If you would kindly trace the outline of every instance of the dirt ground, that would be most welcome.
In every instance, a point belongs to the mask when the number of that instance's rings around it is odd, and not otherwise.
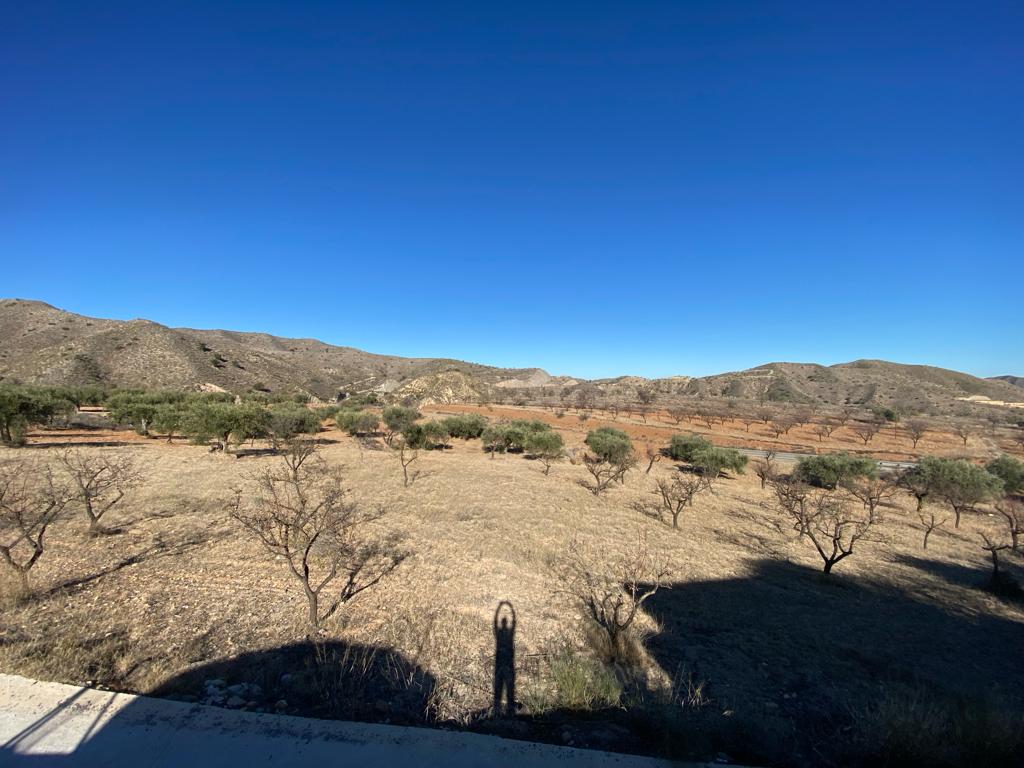
[[[507,419],[520,418],[539,419],[554,426],[567,436],[567,441],[580,444],[588,431],[600,426],[611,426],[625,431],[637,442],[667,443],[673,434],[693,432],[705,436],[718,446],[754,448],[799,453],[825,453],[844,452],[893,461],[913,461],[925,455],[983,458],[994,456],[1001,452],[1019,456],[1024,453],[1004,429],[995,434],[979,424],[964,444],[960,437],[938,424],[921,438],[915,448],[905,429],[899,425],[887,425],[866,444],[851,428],[853,423],[837,428],[831,436],[822,440],[814,432],[816,424],[804,424],[777,438],[764,423],[758,422],[748,426],[737,419],[726,419],[724,423],[714,423],[711,429],[701,422],[687,420],[677,425],[665,411],[655,411],[646,415],[646,421],[637,416],[620,413],[616,415],[600,410],[590,411],[587,419],[581,422],[578,411],[568,411],[559,418],[554,410],[527,406],[484,406],[468,404],[427,405],[420,410],[428,414],[479,413],[491,419]]]
[[[578,615],[558,584],[553,566],[573,547],[611,560],[643,536],[672,565],[671,583],[644,606],[652,675],[704,684],[701,706],[770,738],[789,758],[828,730],[848,727],[890,684],[942,693],[996,697],[1020,712],[1024,687],[1024,607],[979,589],[989,573],[988,555],[979,546],[979,531],[1002,532],[993,516],[978,513],[934,533],[927,551],[911,499],[900,497],[886,510],[878,541],[866,541],[824,581],[818,556],[775,511],[753,472],[721,481],[684,513],[679,531],[635,511],[634,502],[654,500],[655,481],[679,470],[666,459],[598,498],[577,483],[586,477],[583,467],[560,461],[545,477],[539,463],[515,454],[488,456],[477,441],[455,440],[448,451],[420,451],[414,484],[403,488],[400,464],[382,442],[371,450],[333,428],[321,434],[323,459],[343,468],[354,500],[387,507],[386,527],[403,535],[413,554],[388,580],[358,596],[327,629],[327,637],[351,646],[393,649],[433,681],[432,705],[442,722],[470,724],[490,703],[495,608],[505,599],[515,607],[519,692],[542,685],[540,660],[560,641],[580,638]],[[258,452],[233,458],[182,442],[140,438],[128,431],[32,433],[28,448],[0,451],[0,459],[50,459],[59,445],[130,454],[145,468],[148,481],[111,514],[122,534],[88,538],[84,516],[76,512],[52,526],[44,556],[31,575],[39,597],[21,606],[7,601],[0,618],[0,670],[64,682],[99,684],[134,692],[160,691],[182,674],[228,659],[253,666],[263,653],[304,640],[304,598],[282,564],[273,560],[227,514],[226,501],[254,470],[281,460]],[[557,425],[574,447],[597,421],[535,414]],[[678,427],[626,423],[633,437],[663,443]],[[923,439],[920,452],[954,451],[946,435]],[[905,458],[908,452],[879,436],[879,456]],[[495,407],[487,416],[524,416],[522,409]],[[555,739],[586,744],[586,739],[560,728]],[[809,445],[800,429],[784,444],[791,448]],[[744,439],[730,424],[718,443]],[[773,752],[750,747],[749,754],[771,762]],[[840,434],[836,447],[856,447]],[[771,442],[755,424],[756,440]],[[292,701],[278,711],[296,711]]]

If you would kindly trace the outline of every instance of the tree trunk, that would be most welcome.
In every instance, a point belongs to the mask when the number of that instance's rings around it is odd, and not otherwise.
[[[308,604],[308,620],[311,627],[319,629],[318,594],[307,587],[305,588]]]

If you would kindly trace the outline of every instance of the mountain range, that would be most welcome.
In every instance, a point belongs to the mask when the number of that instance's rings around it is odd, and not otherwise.
[[[829,366],[801,363],[771,363],[747,370],[704,377],[679,376],[657,379],[632,376],[594,380],[552,376],[540,368],[502,368],[445,358],[409,358],[381,355],[311,339],[287,339],[263,333],[172,328],[144,319],[125,321],[86,317],[34,300],[4,299],[0,301],[0,380],[39,384],[98,384],[127,387],[283,391],[301,391],[325,400],[346,393],[375,391],[388,398],[421,402],[467,402],[544,393],[550,396],[587,388],[598,398],[633,400],[645,390],[664,403],[688,397],[841,405],[909,406],[926,412],[947,413],[985,401],[1014,402],[1024,400],[1021,377],[1007,376],[986,379],[935,367],[866,360]]]

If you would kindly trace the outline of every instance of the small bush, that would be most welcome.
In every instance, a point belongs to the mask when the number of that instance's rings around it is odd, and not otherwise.
[[[618,706],[624,690],[613,670],[599,661],[587,658],[567,646],[554,652],[548,657],[546,681],[543,685],[527,694],[527,704],[534,715],[550,710],[566,710],[587,711]]]

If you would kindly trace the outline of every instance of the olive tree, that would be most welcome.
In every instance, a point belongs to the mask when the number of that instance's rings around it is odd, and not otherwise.
[[[955,518],[954,527],[959,528],[962,514],[975,509],[980,504],[998,497],[1002,493],[1003,487],[1002,480],[966,460],[940,459],[941,464],[935,492],[952,508]]]
[[[844,453],[809,456],[800,459],[794,471],[794,475],[801,480],[813,486],[834,489],[842,482],[857,477],[873,479],[877,474],[877,463],[869,458],[852,456]]]
[[[420,414],[418,410],[412,407],[396,405],[384,408],[383,413],[383,420],[386,428],[385,435],[385,442],[391,446],[395,436],[402,432],[414,423],[420,418]]]
[[[0,443],[9,446],[20,446],[26,442],[26,431],[29,426],[45,423],[58,414],[65,413],[73,409],[73,404],[66,400],[56,398],[44,390],[0,383]]]
[[[553,464],[564,456],[564,445],[562,437],[556,432],[550,431],[534,431],[527,436],[525,450],[544,465],[544,474],[548,475]]]
[[[299,435],[314,435],[319,432],[321,424],[321,418],[316,412],[298,404],[280,404],[269,408],[266,421],[266,434],[271,443],[273,450],[278,451]]]
[[[1007,455],[1003,454],[989,462],[986,466],[987,471],[1001,480],[1003,484],[1003,489],[1006,494],[1013,495],[1024,493],[1024,463]]]
[[[601,427],[588,433],[584,442],[590,450],[583,456],[584,465],[594,482],[583,484],[597,496],[614,481],[624,482],[625,473],[637,464],[637,458],[629,436],[623,431],[609,427]]]

